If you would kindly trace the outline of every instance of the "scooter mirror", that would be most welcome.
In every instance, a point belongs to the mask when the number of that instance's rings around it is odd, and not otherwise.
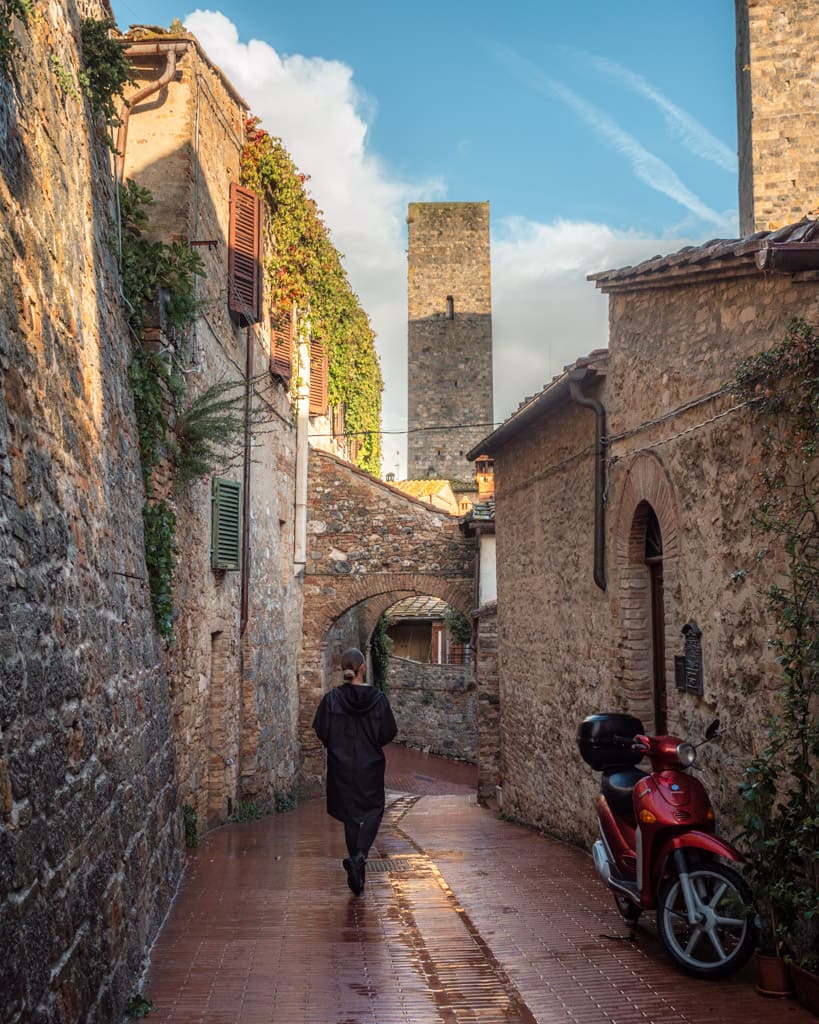
[[[715,719],[708,727],[705,734],[705,739],[709,741],[715,738],[719,734],[720,728],[720,719]]]

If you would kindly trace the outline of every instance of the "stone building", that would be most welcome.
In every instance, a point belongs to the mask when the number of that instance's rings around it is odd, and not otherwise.
[[[79,4],[47,4],[13,28],[20,47],[11,57],[11,71],[0,70],[0,417],[0,976],[0,1020],[4,1022],[75,1022],[109,1024],[118,1019],[181,876],[183,839],[176,787],[171,693],[148,591],[141,510],[144,498],[129,374],[131,342],[121,311],[115,247],[117,216],[109,149],[77,83],[81,18],[110,18],[108,4],[85,0]],[[65,74],[60,81],[54,72],[55,59]]]
[[[495,457],[501,746],[504,810],[569,839],[588,842],[593,836],[596,778],[576,753],[575,732],[584,715],[603,710],[626,710],[642,718],[646,727],[699,739],[711,719],[719,716],[728,730],[720,744],[704,748],[705,779],[719,814],[732,821],[742,769],[756,751],[781,680],[768,640],[773,627],[764,592],[777,566],[756,557],[761,541],[752,531],[754,461],[760,436],[751,410],[733,400],[728,385],[742,360],[781,342],[792,317],[819,325],[819,223],[809,219],[772,231],[759,231],[743,239],[713,242],[591,277],[610,300],[609,346],[573,363],[468,454]],[[790,197],[781,181],[797,181],[814,151],[813,118],[819,106],[816,84],[805,79],[796,90],[778,92],[778,104],[795,132],[800,122],[806,131],[790,149],[755,149],[753,182],[741,179],[740,195],[753,225],[807,211],[816,174]],[[788,55],[800,34],[805,44],[817,35],[805,4],[749,4],[752,57],[771,45],[775,27]],[[789,115],[797,96],[805,104],[803,120]]]
[[[408,479],[442,478],[471,484],[473,473],[464,456],[487,431],[493,420],[491,296],[489,242],[489,203],[413,203],[409,205],[408,307],[409,323],[408,346]]]
[[[739,216],[741,236],[785,226],[810,213],[819,214],[819,154],[815,143],[819,135],[819,104],[817,100],[816,62],[819,51],[819,20],[814,0],[735,0],[737,29],[737,91],[740,174]]]
[[[244,215],[240,204],[265,212],[256,197],[241,188],[241,161],[248,106],[190,35],[162,35],[135,28],[129,34],[126,52],[136,72],[130,104],[123,112],[118,142],[120,174],[151,190],[149,237],[164,241],[185,240],[202,256],[206,272],[197,282],[198,317],[181,336],[163,334],[161,341],[184,373],[188,402],[212,386],[233,382],[262,418],[247,440],[238,436],[227,463],[173,493],[178,516],[174,640],[167,657],[173,692],[173,720],[181,803],[195,810],[200,828],[227,821],[244,800],[272,807],[275,793],[292,788],[298,771],[296,663],[301,639],[301,586],[293,565],[295,537],[296,435],[291,408],[289,375],[274,368],[277,312],[270,307],[261,281],[249,294],[239,292],[231,272],[237,219]],[[213,540],[217,523],[222,532],[220,547],[232,535],[237,557],[220,560]],[[238,512],[227,524],[219,502],[223,494]]]

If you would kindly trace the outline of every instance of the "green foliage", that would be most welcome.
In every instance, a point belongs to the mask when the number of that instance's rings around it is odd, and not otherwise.
[[[738,371],[735,392],[757,412],[762,429],[754,522],[760,531],[771,538],[769,549],[783,553],[787,570],[767,587],[768,603],[777,624],[777,633],[770,641],[784,678],[777,711],[768,724],[765,749],[747,766],[741,790],[745,808],[743,837],[747,852],[746,872],[754,890],[767,947],[773,952],[804,956],[819,939],[819,726],[816,719],[819,696],[819,489],[819,339],[807,322],[794,320],[782,344],[745,362]]]
[[[78,98],[80,94],[77,88],[72,74],[63,64],[61,60],[57,55],[52,53],[50,60],[52,70],[55,80],[64,96],[72,98]]]
[[[459,611],[451,606],[447,606],[444,616],[444,620],[453,641],[459,644],[469,644],[472,640],[473,630],[472,625],[468,618]]]
[[[5,74],[9,72],[12,59],[19,50],[20,46],[14,34],[13,23],[15,17],[25,25],[34,8],[34,0],[0,0],[0,71]]]
[[[195,808],[186,804],[183,808],[185,843],[186,847],[191,848],[197,847],[199,842],[198,819]]]
[[[154,203],[150,191],[129,180],[120,189],[119,196],[123,236],[121,268],[124,294],[128,303],[130,323],[135,332],[141,336],[146,309],[157,301],[161,292],[168,324],[173,329],[181,329],[194,320],[197,314],[195,295],[195,278],[205,273],[203,260],[188,243],[151,242],[142,236],[149,223],[147,209]]]
[[[262,812],[253,801],[241,801],[238,806],[232,817],[233,822],[242,822],[261,819],[263,816]]]
[[[180,412],[174,425],[175,443],[176,482],[180,487],[197,478],[225,468],[237,453],[236,446],[243,440],[245,428],[245,382],[226,381],[214,385],[188,403]]]
[[[106,19],[100,20],[89,18],[82,21],[81,31],[83,68],[79,76],[82,88],[89,100],[93,116],[108,123],[119,124],[115,97],[124,98],[124,86],[133,80],[130,61],[125,55],[123,48],[111,35],[111,30],[116,27],[113,21]]]
[[[380,470],[380,418],[383,383],[371,325],[349,283],[339,253],[333,245],[315,202],[306,191],[307,176],[299,172],[281,141],[259,128],[257,118],[248,121],[248,142],[243,153],[242,174],[244,183],[266,201],[269,212],[265,226],[269,244],[265,248],[266,280],[273,304],[286,309],[294,302],[303,310],[309,309],[313,336],[327,344],[329,363],[328,395],[331,406],[345,405],[346,432],[361,441],[357,464],[376,475]]]
[[[171,639],[173,630],[173,613],[172,584],[177,550],[175,543],[176,516],[167,501],[145,502],[143,506],[143,517],[146,560],[153,611],[157,630],[164,639]]]
[[[147,496],[152,497],[151,474],[166,452],[168,403],[181,395],[184,385],[166,352],[138,348],[134,354],[130,368],[130,382],[133,395],[138,432],[142,470]]]
[[[125,1011],[126,1015],[133,1018],[144,1018],[155,1009],[154,1005],[151,1001],[146,999],[140,994],[135,994],[130,998]]]
[[[377,622],[370,641],[371,659],[373,675],[373,684],[379,689],[386,692],[387,686],[389,659],[392,652],[392,643],[387,632],[387,619],[382,615]]]
[[[293,810],[297,807],[299,797],[298,788],[295,786],[286,791],[281,791],[277,790],[274,795],[274,805],[276,813],[285,813]]]

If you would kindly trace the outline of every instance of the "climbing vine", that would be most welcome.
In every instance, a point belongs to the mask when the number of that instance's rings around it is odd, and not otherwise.
[[[34,0],[0,0],[0,69],[4,73],[8,73],[12,59],[21,47],[14,34],[13,22],[16,17],[25,26],[34,8]]]
[[[116,27],[110,19],[101,20],[89,18],[83,20],[81,28],[82,54],[82,69],[79,74],[80,85],[88,98],[94,118],[114,125],[118,124],[116,97],[124,98],[124,86],[133,80],[131,65],[121,45],[111,35],[111,31]]]
[[[281,141],[261,129],[257,118],[248,119],[248,141],[243,152],[242,173],[244,183],[267,202],[265,262],[266,279],[272,303],[284,309],[294,302],[302,309],[309,308],[313,335],[326,343],[329,360],[328,398],[331,406],[344,406],[347,433],[360,441],[358,464],[376,475],[380,470],[380,420],[383,383],[372,327],[350,285],[340,255],[332,243],[320,211],[306,189],[307,176],[299,172]]]
[[[807,967],[819,969],[819,707],[819,449],[819,335],[804,320],[793,320],[782,343],[741,365],[734,390],[753,409],[762,431],[753,522],[773,550],[784,557],[784,568],[767,587],[768,604],[777,625],[776,635],[769,641],[783,675],[776,711],[769,721],[764,749],[747,765],[741,790],[745,808],[743,837],[747,853],[745,869],[752,884],[769,951],[788,952]]]

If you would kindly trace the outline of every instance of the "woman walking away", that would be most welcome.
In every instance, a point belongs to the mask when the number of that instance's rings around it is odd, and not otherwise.
[[[364,888],[366,858],[377,833],[385,808],[384,778],[385,758],[382,748],[396,736],[397,728],[386,694],[365,682],[367,664],[359,649],[351,648],[342,655],[343,684],[325,694],[315,715],[312,727],[327,750],[327,813],[343,823],[349,857],[343,860],[349,887],[358,896]]]

